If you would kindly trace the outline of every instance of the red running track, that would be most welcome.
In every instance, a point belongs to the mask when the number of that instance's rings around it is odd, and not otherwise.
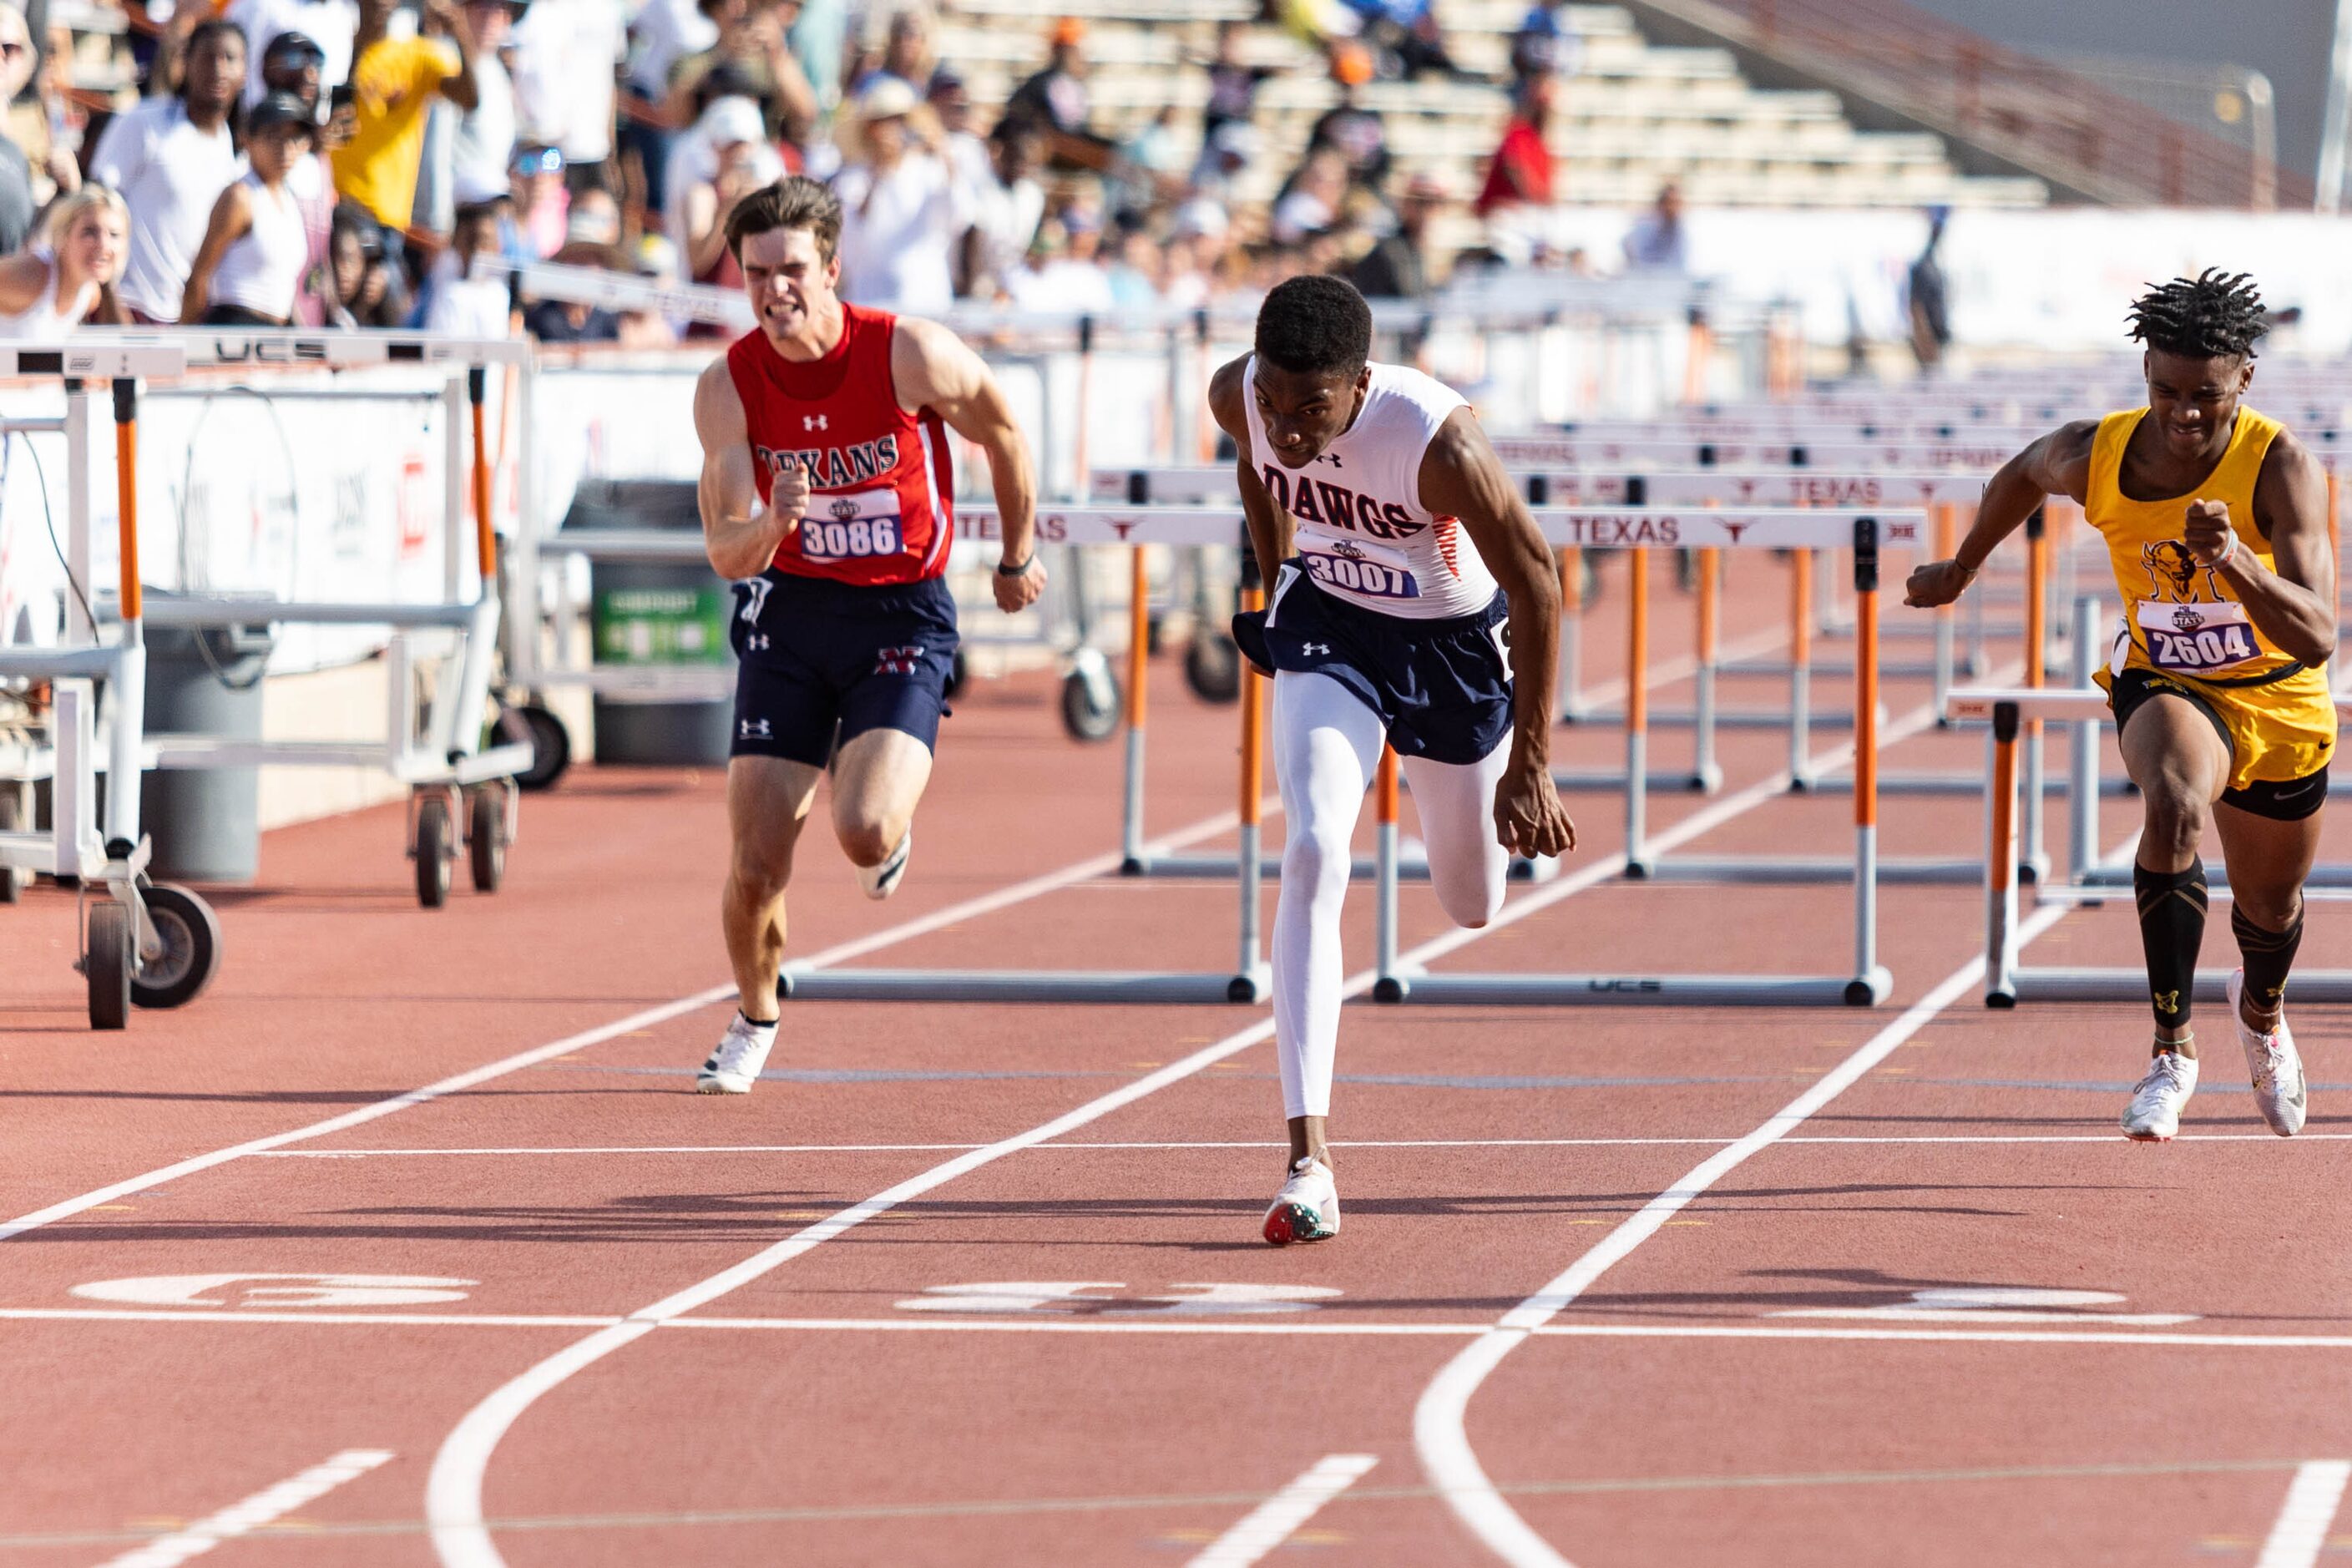
[[[1897,995],[1879,1011],[1350,1009],[1336,1119],[1348,1230],[1334,1245],[1276,1252],[1255,1238],[1281,1159],[1275,1068],[1263,1010],[792,1004],[769,1081],[746,1100],[695,1097],[690,1074],[725,1017],[713,911],[722,813],[717,775],[593,770],[528,805],[506,891],[426,915],[409,903],[394,811],[268,835],[260,890],[222,896],[228,966],[198,1005],[97,1039],[80,1026],[68,900],[49,890],[1,917],[0,1086],[11,1110],[0,1165],[1,1563],[180,1561],[205,1542],[219,1563],[2311,1563],[2341,1546],[2332,1461],[2352,1456],[2352,1276],[2340,1244],[2350,1070],[2331,1010],[2297,1016],[2315,1085],[2311,1130],[2292,1144],[2263,1134],[2224,1042],[2179,1142],[2145,1148],[2112,1135],[2147,1022],[2129,1007],[1982,1012],[1966,973],[1982,921],[1971,889],[1889,889],[1884,944]],[[1115,752],[1060,740],[1041,683],[985,688],[950,724],[912,877],[896,901],[868,905],[827,851],[808,856],[794,909],[800,954],[876,936],[877,963],[1226,965],[1231,895],[1203,884],[1037,879],[1115,847]],[[1843,889],[1636,887],[1570,875],[1437,967],[1834,970],[1846,961]],[[1727,734],[1727,805],[1660,795],[1653,828],[1716,815],[1699,847],[1828,853],[1848,843],[1845,803],[1752,791],[1785,760],[1779,735]],[[1233,715],[1163,694],[1153,707],[1152,830],[1225,842]],[[1970,854],[1983,837],[1972,801],[1888,801],[1888,851]],[[2070,913],[2036,937],[2033,956],[2128,963],[2137,936],[2114,907]],[[1889,766],[1972,766],[1981,741],[1926,732],[1890,747]],[[1730,596],[1727,636],[1769,627],[1780,600],[1767,571]],[[1588,863],[1615,846],[1614,802],[1580,798]],[[2344,963],[2342,923],[2319,904],[2305,963]],[[1407,889],[1407,946],[1446,930],[1423,890]],[[1591,679],[1609,679],[1615,594],[1596,610]],[[1612,736],[1574,731],[1563,763],[1610,761]],[[1663,660],[1683,634],[1671,592],[1657,623]],[[1363,898],[1350,908],[1351,952],[1370,952]],[[1916,710],[1918,682],[1892,682],[1893,717]]]

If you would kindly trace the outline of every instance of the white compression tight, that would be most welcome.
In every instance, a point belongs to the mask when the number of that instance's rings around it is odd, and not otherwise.
[[[1328,1116],[1343,984],[1340,913],[1349,878],[1353,830],[1386,740],[1381,721],[1363,702],[1327,675],[1284,671],[1275,677],[1273,732],[1275,765],[1286,820],[1286,838],[1271,949],[1277,1051],[1287,1117]],[[1489,921],[1502,902],[1509,857],[1497,839],[1492,814],[1495,792],[1510,752],[1506,740],[1478,763],[1454,766],[1421,758],[1400,759],[1421,825],[1434,892],[1447,915],[1461,926],[1477,927]]]

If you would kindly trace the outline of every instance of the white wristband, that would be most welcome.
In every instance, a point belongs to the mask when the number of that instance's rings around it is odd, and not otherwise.
[[[2233,529],[2229,531],[2224,550],[2211,563],[2210,568],[2217,571],[2229,564],[2238,552],[2239,546],[2239,537]]]

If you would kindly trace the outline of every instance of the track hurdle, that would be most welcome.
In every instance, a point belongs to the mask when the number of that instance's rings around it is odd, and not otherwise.
[[[143,725],[146,656],[137,481],[139,379],[182,376],[188,358],[179,342],[113,343],[81,341],[58,348],[20,346],[0,349],[0,377],[62,377],[68,408],[60,421],[11,421],[13,430],[62,432],[68,445],[69,601],[67,647],[0,648],[0,677],[50,681],[54,697],[49,744],[11,770],[51,783],[51,826],[0,831],[0,877],[24,870],[47,873],[79,888],[77,966],[86,977],[88,1018],[93,1030],[124,1029],[132,1005],[165,1009],[188,1004],[206,986],[220,960],[221,932],[210,906],[189,889],[149,879],[152,843],[142,829],[139,774],[153,756]],[[118,510],[117,627],[100,627],[92,613],[89,405],[81,390],[84,380],[110,382]],[[103,753],[98,742],[101,700],[109,708]],[[100,773],[109,774],[100,827]]]
[[[2041,688],[1979,688],[1954,693],[1947,709],[1957,718],[1989,718],[1992,727],[1992,755],[1988,776],[1988,819],[1990,825],[1985,866],[1987,911],[1985,1004],[1991,1008],[2011,1008],[2022,1001],[2145,1002],[2147,981],[2143,969],[2024,966],[2019,963],[2018,789],[2021,773],[2020,748],[2028,722],[2067,720],[2094,726],[2110,714],[2105,692],[2095,687],[2065,689]],[[2293,976],[2292,989],[2300,1002],[2352,1003],[2352,970],[2301,970]],[[2227,970],[2199,969],[2193,989],[2199,1000],[2224,1000]],[[2229,886],[2224,879],[2212,884],[2214,895],[2226,898]],[[2127,868],[2115,892],[2128,893]],[[2338,701],[2339,716],[2352,705]]]
[[[1380,1001],[1475,1005],[1571,1005],[1601,1003],[1704,1005],[1875,1005],[1891,992],[1891,977],[1877,957],[1876,914],[1879,879],[1874,757],[1877,744],[1878,549],[1883,519],[1813,511],[1776,514],[1685,513],[1686,538],[1671,542],[1751,548],[1853,547],[1859,647],[1855,675],[1856,737],[1859,784],[1854,799],[1855,851],[1845,875],[1853,881],[1853,964],[1848,973],[1804,976],[1705,973],[1647,975],[1574,974],[1434,973],[1405,965],[1383,948],[1373,994]],[[1646,739],[1638,679],[1629,682],[1625,874],[1629,879],[1654,875],[1659,866],[1645,856],[1640,785]],[[1380,921],[1392,930],[1398,879],[1387,875],[1379,879]],[[1645,631],[1644,589],[1630,589],[1635,646]],[[1379,843],[1391,845],[1393,802],[1382,797]],[[1630,549],[1635,584],[1645,582],[1648,544]]]

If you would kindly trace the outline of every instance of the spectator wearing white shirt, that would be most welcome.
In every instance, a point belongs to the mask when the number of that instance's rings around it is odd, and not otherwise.
[[[1679,186],[1670,182],[1661,188],[1651,210],[1634,224],[1622,243],[1628,270],[1656,274],[1683,274],[1688,271],[1687,251],[1682,218],[1683,205]]]
[[[946,310],[953,302],[951,248],[971,220],[975,202],[948,164],[938,123],[910,86],[894,77],[879,76],[854,101],[863,160],[845,168],[833,183],[845,214],[839,249],[841,297],[853,302],[907,314]]]
[[[666,168],[674,133],[656,120],[667,98],[671,74],[680,60],[717,46],[719,27],[691,0],[646,0],[630,25],[630,53],[623,84],[627,105],[641,112],[622,114],[616,129],[617,151],[624,155],[634,153],[643,169],[646,207],[658,213],[667,204]]]
[[[627,57],[626,20],[619,0],[537,0],[513,26],[514,81],[520,135],[556,146],[562,152],[571,189],[614,188],[611,172],[618,67]]]
[[[268,89],[260,68],[269,43],[282,33],[301,33],[315,41],[322,50],[322,79],[330,88],[348,82],[353,60],[353,40],[361,21],[357,0],[231,0],[222,15],[237,25],[249,46],[250,68],[245,88],[245,101],[257,103]]]
[[[301,213],[308,242],[304,288],[297,299],[295,321],[301,326],[322,325],[331,290],[326,272],[336,198],[326,143],[331,133],[321,121],[323,49],[304,34],[279,34],[265,47],[262,70],[270,95],[289,94],[302,103],[314,130],[312,150],[299,159],[285,178]]]
[[[1044,215],[1046,195],[1037,177],[1045,163],[1044,134],[1032,123],[1011,119],[1001,121],[990,138],[987,179],[975,184],[976,201],[971,226],[964,234],[961,278],[963,297],[991,301],[1005,291],[1010,275],[1022,267]]]
[[[476,63],[477,103],[457,120],[451,156],[452,193],[456,205],[470,205],[498,201],[509,193],[509,165],[517,142],[518,123],[513,84],[500,56],[521,6],[504,0],[467,0],[466,14],[473,30],[478,50]]]
[[[183,295],[181,324],[283,327],[291,320],[310,248],[301,209],[286,184],[289,172],[310,153],[317,129],[307,105],[292,93],[272,93],[250,110],[247,151],[251,168],[219,195]]]
[[[479,258],[498,257],[499,245],[498,215],[493,207],[484,205],[459,208],[449,248],[436,263],[431,278],[432,295],[423,321],[426,332],[468,339],[502,339],[511,334],[511,291],[506,273],[477,270]]]
[[[115,118],[100,139],[89,168],[91,179],[120,193],[131,217],[128,258],[116,292],[137,321],[156,325],[180,320],[182,291],[219,195],[240,175],[239,157],[227,120],[247,78],[246,41],[235,24],[216,18],[199,24],[188,37],[179,95],[147,99]]]

